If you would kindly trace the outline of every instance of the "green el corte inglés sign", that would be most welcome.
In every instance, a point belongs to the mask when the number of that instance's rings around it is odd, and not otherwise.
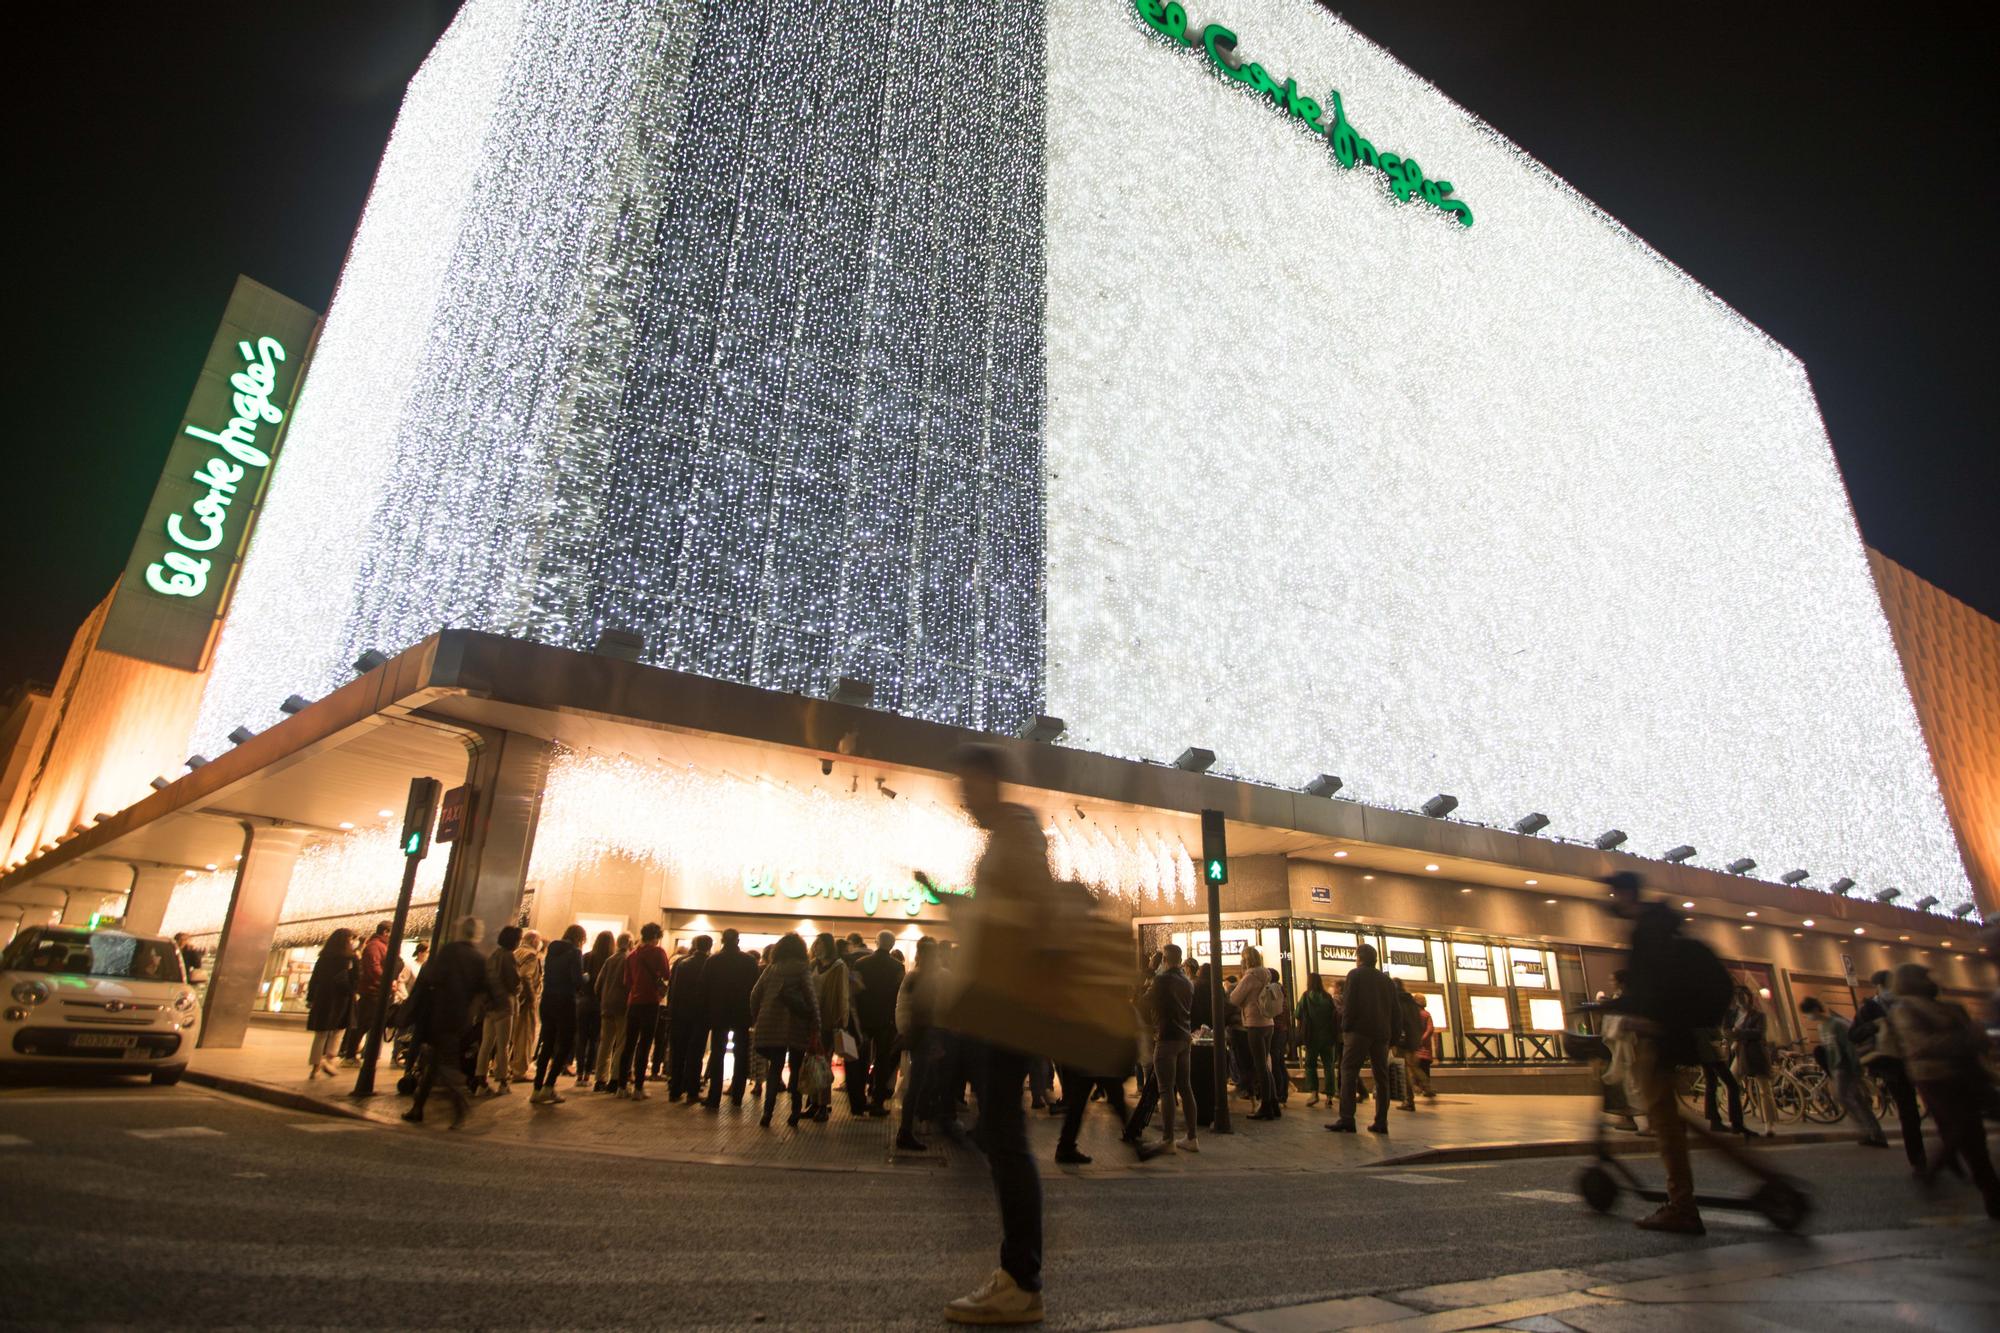
[[[1186,9],[1174,0],[1132,0],[1139,18],[1156,34],[1182,48],[1200,47],[1217,75],[1269,100],[1279,111],[1327,139],[1336,162],[1345,170],[1361,165],[1381,171],[1398,200],[1420,199],[1457,219],[1462,226],[1473,226],[1473,211],[1461,200],[1451,198],[1454,187],[1450,181],[1429,179],[1415,159],[1379,149],[1356,131],[1346,118],[1340,91],[1329,89],[1330,108],[1299,92],[1295,78],[1277,79],[1257,63],[1232,59],[1239,37],[1221,24],[1209,24],[1192,36]]]

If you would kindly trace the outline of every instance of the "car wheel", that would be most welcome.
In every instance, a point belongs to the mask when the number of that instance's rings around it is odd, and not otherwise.
[[[179,1082],[184,1072],[184,1068],[175,1068],[156,1071],[151,1074],[151,1083],[156,1086],[171,1086]]]

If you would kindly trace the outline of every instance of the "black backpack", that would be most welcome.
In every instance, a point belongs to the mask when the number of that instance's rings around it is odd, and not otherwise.
[[[1679,1024],[1696,1029],[1717,1027],[1723,1024],[1733,1000],[1734,981],[1712,949],[1698,939],[1681,935],[1675,937],[1671,954],[1671,975],[1667,988],[1673,1003],[1673,1017]]]

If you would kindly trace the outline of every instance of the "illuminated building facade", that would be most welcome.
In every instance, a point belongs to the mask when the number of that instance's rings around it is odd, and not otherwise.
[[[324,325],[217,645],[193,745],[235,782],[353,703],[363,653],[395,658],[363,679],[410,714],[376,730],[467,726],[481,793],[515,791],[506,874],[462,867],[439,883],[446,906],[610,923],[762,913],[863,926],[906,901],[910,866],[962,867],[971,845],[935,774],[950,743],[1058,716],[1069,731],[1038,801],[1065,872],[1121,897],[1148,930],[1195,904],[1185,813],[1230,802],[1255,865],[1229,892],[1298,967],[1320,942],[1282,931],[1430,924],[1407,965],[1454,976],[1486,947],[1482,1013],[1575,963],[1565,997],[1590,987],[1589,959],[1534,948],[1610,937],[1576,899],[1605,868],[1636,866],[1714,912],[1761,911],[1754,951],[1821,980],[1843,968],[1807,915],[1944,942],[1972,890],[1808,378],[1796,359],[1504,138],[1310,0],[1037,0],[1011,7],[839,0],[809,22],[738,0],[469,0],[411,86]],[[579,691],[488,708],[491,687],[458,667],[506,639]],[[736,702],[730,723],[634,702],[646,678],[587,655],[613,630],[641,638],[640,663],[684,695]],[[374,810],[295,793],[323,828],[369,827]],[[916,728],[904,749],[857,750],[862,717]],[[840,677],[872,686],[872,711],[826,702]],[[399,809],[388,761],[351,783]],[[1206,779],[1166,767],[1188,746],[1217,754]],[[1320,773],[1341,775],[1339,800],[1298,795]],[[1413,813],[1438,792],[1458,798],[1449,820]],[[940,921],[947,904],[917,901],[901,923]],[[668,714],[700,744],[652,737]],[[535,737],[516,770],[500,734]],[[1547,816],[1538,837],[1507,832],[1530,811]],[[456,753],[421,770],[467,781]],[[763,734],[757,708],[800,720]]]

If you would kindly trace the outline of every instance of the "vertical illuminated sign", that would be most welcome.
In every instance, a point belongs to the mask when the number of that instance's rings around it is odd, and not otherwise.
[[[104,649],[187,670],[204,669],[259,504],[277,456],[318,314],[247,278],[239,277],[174,439],[98,643]]]

